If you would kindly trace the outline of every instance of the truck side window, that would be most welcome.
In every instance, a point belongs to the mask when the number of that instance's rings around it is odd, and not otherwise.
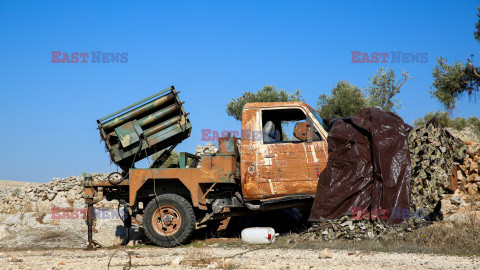
[[[262,110],[262,136],[264,144],[281,143],[298,143],[302,142],[293,135],[293,131],[294,127],[297,122],[303,122],[307,121],[305,113],[300,109],[290,108],[285,109],[280,109]],[[313,127],[313,141],[321,141],[322,138],[316,129]]]

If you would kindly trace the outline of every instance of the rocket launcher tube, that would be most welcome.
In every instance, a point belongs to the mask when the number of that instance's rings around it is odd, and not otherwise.
[[[172,93],[168,94],[159,98],[153,102],[150,102],[136,109],[126,113],[106,122],[106,123],[102,124],[102,128],[105,130],[110,130],[115,128],[129,121],[134,119],[140,115],[161,106],[166,103],[174,99],[175,95]]]
[[[144,131],[144,136],[147,137],[152,135],[169,127],[177,123],[181,120],[181,116],[176,116],[161,123],[151,128]]]
[[[178,110],[179,109],[179,105],[176,103],[158,111],[139,120],[138,123],[141,127],[143,127],[156,121]]]

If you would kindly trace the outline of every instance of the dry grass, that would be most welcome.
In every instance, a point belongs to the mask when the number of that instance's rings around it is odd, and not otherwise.
[[[422,227],[414,231],[388,235],[381,238],[358,241],[338,239],[334,241],[328,242],[317,239],[302,239],[299,234],[288,234],[280,237],[272,244],[267,248],[293,249],[315,249],[319,250],[325,248],[358,251],[395,252],[406,253],[428,253],[449,255],[476,256],[480,256],[480,220],[472,214],[468,215],[466,219],[462,222],[455,222],[447,221],[437,222],[429,226]],[[224,241],[218,242],[220,247],[238,247],[245,246],[239,238],[228,241]]]
[[[447,221],[436,223],[430,226],[424,227],[417,230],[406,236],[406,241],[416,245],[437,251],[443,253],[468,254],[475,255],[480,255],[480,221],[473,212],[466,213],[466,220],[463,222],[451,222]]]
[[[334,249],[375,251],[384,252],[400,252],[431,253],[451,255],[480,255],[480,220],[471,213],[464,222],[456,222],[444,221],[435,223],[429,226],[422,227],[411,232],[405,232],[393,235],[388,235],[381,239],[369,239],[356,242],[351,240],[337,240],[330,242],[325,242],[321,240],[300,240],[298,235],[288,235],[279,239],[280,240],[274,243],[274,247],[281,248],[312,248],[316,249],[328,247]]]

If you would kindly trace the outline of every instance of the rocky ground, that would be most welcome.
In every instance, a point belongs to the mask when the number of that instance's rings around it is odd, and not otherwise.
[[[110,261],[110,269],[129,269],[124,267],[130,265],[132,269],[253,269],[381,269],[385,268],[394,269],[478,269],[480,265],[480,259],[476,257],[445,256],[424,254],[402,254],[345,250],[330,250],[280,249],[265,247],[256,247],[250,246],[230,248],[226,247],[211,247],[216,244],[204,247],[183,247],[170,249],[145,247],[122,250],[113,250],[109,249],[92,252],[79,250],[64,250],[13,252],[3,252],[0,256],[0,265],[5,269],[107,269]]]

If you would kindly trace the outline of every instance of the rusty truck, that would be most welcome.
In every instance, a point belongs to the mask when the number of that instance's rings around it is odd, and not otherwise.
[[[141,225],[150,241],[162,247],[171,247],[188,242],[194,230],[212,221],[259,211],[305,206],[312,203],[316,190],[319,174],[326,167],[328,155],[327,142],[327,130],[315,109],[302,102],[266,102],[245,104],[242,114],[240,138],[230,136],[218,138],[218,152],[214,154],[195,155],[184,152],[179,153],[179,162],[166,167],[162,166],[177,145],[190,136],[193,127],[177,90],[172,86],[96,121],[99,131],[111,160],[122,170],[109,174],[106,179],[96,179],[86,176],[84,182],[84,195],[87,205],[87,217],[89,249],[95,248],[97,244],[93,239],[93,205],[104,197],[108,200],[118,200],[127,210],[130,219]],[[136,161],[155,158],[147,168],[135,168]]]

